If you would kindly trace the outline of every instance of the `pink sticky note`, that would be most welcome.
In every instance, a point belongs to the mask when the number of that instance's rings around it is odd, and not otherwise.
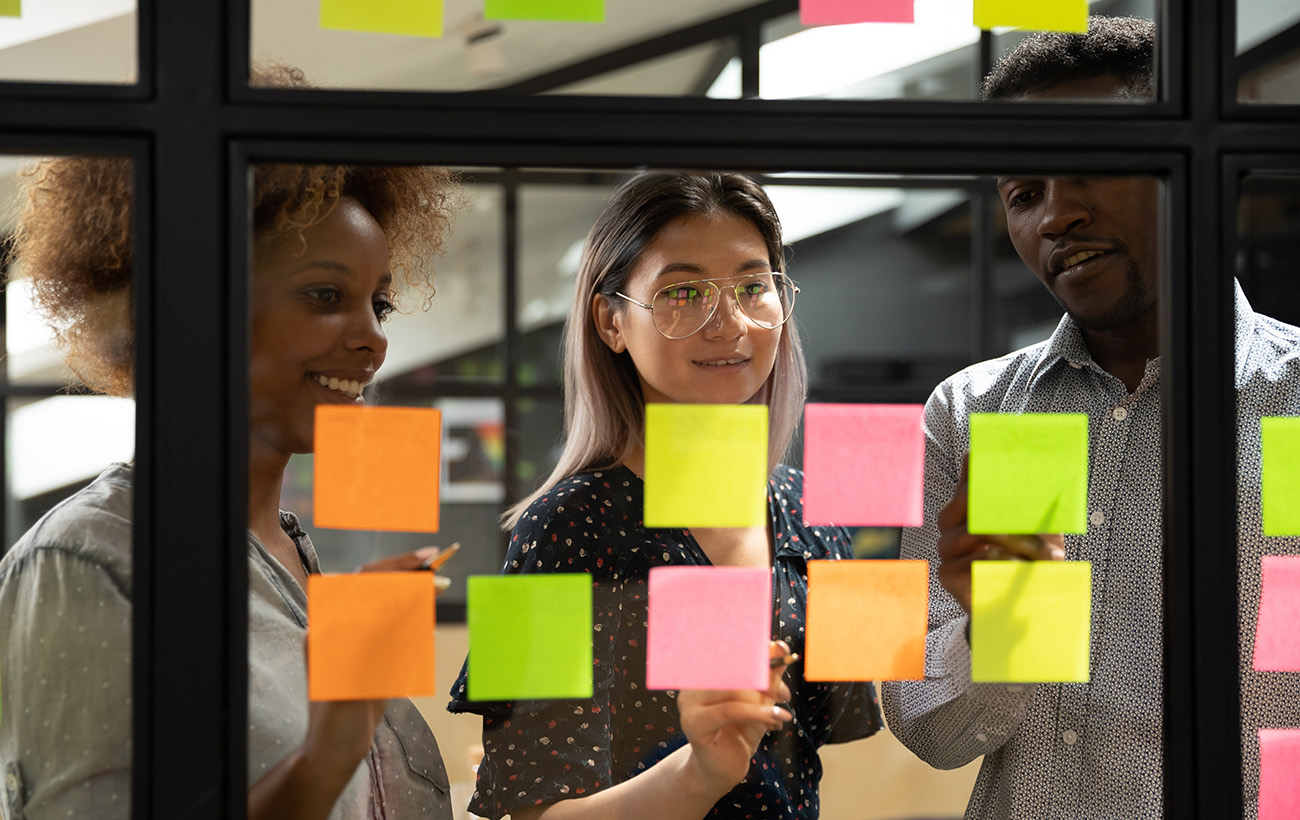
[[[1258,617],[1253,667],[1260,671],[1300,671],[1300,606],[1300,557],[1264,556],[1262,560],[1262,590]]]
[[[1300,760],[1300,729],[1259,729],[1260,758],[1260,774],[1258,820],[1293,820],[1300,816]]]
[[[769,676],[769,649],[772,619],[771,572],[766,568],[687,566],[683,567],[657,567],[650,569],[648,585],[649,604],[646,688],[653,689],[767,689]]]
[[[893,22],[910,23],[914,22],[914,0],[800,0],[800,20],[803,25],[831,25],[870,22]]]
[[[810,404],[805,407],[804,431],[805,521],[810,524],[835,524],[847,526],[919,526],[922,522],[922,503],[924,446],[921,405],[883,405]]]

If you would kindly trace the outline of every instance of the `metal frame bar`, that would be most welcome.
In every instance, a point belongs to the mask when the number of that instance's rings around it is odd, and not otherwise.
[[[240,275],[247,257],[247,163],[263,159],[609,168],[694,165],[752,169],[979,175],[1018,171],[1159,173],[1167,180],[1169,268],[1162,280],[1165,420],[1166,648],[1167,817],[1217,819],[1241,814],[1236,708],[1235,565],[1222,546],[1235,538],[1235,508],[1222,504],[1223,483],[1234,465],[1228,258],[1231,247],[1235,166],[1224,157],[1272,154],[1293,165],[1300,156],[1300,107],[1240,106],[1235,99],[1232,7],[1216,0],[1161,3],[1163,102],[1145,106],[1052,104],[661,99],[260,90],[247,88],[248,4],[198,0],[176,8],[141,0],[139,84],[130,88],[0,83],[0,150],[18,154],[120,151],[136,159],[138,371],[135,605],[135,812],[136,818],[238,818],[244,816],[245,648],[246,295]]]

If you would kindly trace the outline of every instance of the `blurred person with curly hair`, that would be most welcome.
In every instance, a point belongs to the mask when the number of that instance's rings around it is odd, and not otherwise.
[[[308,703],[304,649],[307,575],[321,572],[314,548],[293,514],[279,510],[281,484],[290,454],[312,452],[316,406],[362,404],[362,392],[384,360],[387,346],[383,322],[401,296],[419,305],[432,296],[430,260],[441,252],[461,191],[449,172],[437,168],[271,164],[254,168],[254,240],[250,281],[249,576],[249,818],[359,820],[377,815],[451,817],[446,773],[435,738],[408,699]],[[85,488],[48,511],[0,561],[0,762],[6,787],[0,794],[8,818],[82,817],[125,818],[130,816],[131,743],[132,504],[133,466],[113,463]],[[19,275],[30,281],[37,310],[52,327],[72,370],[92,391],[130,397],[135,357],[130,161],[110,158],[57,158],[40,162],[23,179],[26,199],[10,249]],[[368,570],[414,569],[430,556],[431,548],[371,563]]]

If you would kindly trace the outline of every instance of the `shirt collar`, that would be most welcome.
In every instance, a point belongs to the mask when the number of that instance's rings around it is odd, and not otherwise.
[[[1078,326],[1069,315],[1065,314],[1048,340],[1030,374],[1029,385],[1031,389],[1036,381],[1058,362],[1066,363],[1078,369],[1095,366]]]
[[[1233,282],[1234,296],[1234,347],[1236,384],[1239,389],[1246,381],[1246,375],[1250,367],[1250,358],[1251,344],[1257,325],[1257,317],[1238,282],[1234,276]]]

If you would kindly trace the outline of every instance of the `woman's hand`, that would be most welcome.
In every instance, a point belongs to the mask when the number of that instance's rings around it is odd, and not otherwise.
[[[788,701],[791,693],[781,679],[787,666],[781,665],[772,669],[769,689],[765,691],[749,690],[682,690],[677,697],[683,731],[690,744],[692,763],[704,786],[722,796],[744,778],[760,742],[767,732],[781,728],[793,715],[776,703]],[[785,642],[771,642],[770,651],[773,658],[785,657],[790,651]]]
[[[971,562],[977,560],[995,560],[1009,558],[1029,560],[1064,560],[1064,538],[1061,534],[1027,535],[973,534],[967,530],[968,512],[968,483],[969,455],[963,461],[960,477],[952,498],[940,511],[938,518],[939,531],[938,550],[941,562],[938,572],[941,584],[961,605],[968,614],[971,608]]]
[[[425,547],[409,552],[372,561],[359,567],[357,572],[383,572],[426,571],[432,569],[435,573],[435,594],[440,594],[450,586],[450,579],[436,575],[436,569],[442,562],[437,560],[439,556],[456,550],[459,545],[455,544],[447,548],[432,546]]]

